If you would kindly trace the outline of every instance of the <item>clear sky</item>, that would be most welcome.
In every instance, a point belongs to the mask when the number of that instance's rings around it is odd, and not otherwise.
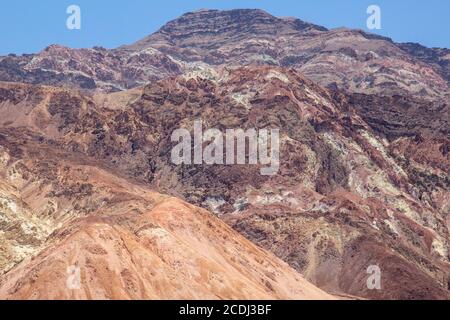
[[[0,55],[11,53],[21,54],[37,52],[51,44],[60,44],[76,48],[98,46],[112,48],[125,44],[132,43],[155,31],[168,21],[186,12],[205,8],[222,9],[245,8],[259,8],[277,16],[292,16],[330,28],[343,27],[357,28],[366,30],[367,7],[373,3],[381,7],[382,29],[375,32],[390,37],[399,42],[418,42],[430,47],[450,47],[450,0],[266,0],[122,0],[10,0],[0,2]],[[68,30],[66,26],[67,15],[66,8],[73,4],[81,7],[82,21],[81,30]]]

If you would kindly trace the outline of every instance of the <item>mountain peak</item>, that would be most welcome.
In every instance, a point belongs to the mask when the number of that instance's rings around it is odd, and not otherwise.
[[[193,39],[197,40],[204,39],[205,42],[212,37],[217,41],[217,37],[230,41],[236,41],[255,36],[263,36],[267,37],[279,35],[284,33],[289,34],[296,32],[305,32],[310,30],[323,31],[327,31],[327,29],[295,18],[278,18],[261,9],[240,9],[226,10],[202,9],[194,12],[189,12],[169,22],[155,33],[132,45],[130,47],[134,49],[143,49],[155,43],[165,42],[174,43],[180,43],[187,39]]]
[[[210,9],[205,8],[194,11],[185,13],[180,17],[193,15],[212,14],[225,16],[248,15],[262,15],[270,17],[275,18],[274,16],[267,12],[261,9],[236,9],[226,10]]]

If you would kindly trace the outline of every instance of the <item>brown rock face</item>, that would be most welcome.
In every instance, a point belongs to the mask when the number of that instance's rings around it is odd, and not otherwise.
[[[48,144],[37,137],[22,132],[18,141],[12,132],[2,139],[0,176],[0,187],[2,240],[0,250],[0,299],[332,299],[332,297],[308,282],[285,263],[266,251],[257,247],[210,213],[180,200],[156,193],[147,187],[116,175],[111,168],[105,167],[95,159],[61,149],[58,144]],[[78,286],[74,287],[69,277],[68,268],[79,268]]]
[[[107,50],[102,48],[82,49],[72,49],[53,44],[38,54],[18,57],[14,56],[0,57],[0,81],[24,82],[34,84],[43,84],[55,86],[76,87],[87,90],[98,89],[110,92],[115,92],[130,88],[171,75],[177,74],[181,72],[180,66],[165,55],[155,50],[149,48],[140,52],[132,52],[124,50]]]
[[[109,51],[99,48],[75,50],[54,46],[35,56],[0,58],[0,78],[11,82],[0,82],[0,274],[0,298],[158,299],[189,298],[266,299],[330,298],[320,288],[332,294],[357,296],[372,299],[449,299],[450,263],[450,165],[448,72],[445,49],[430,49],[410,44],[401,45],[360,31],[327,29],[295,19],[277,18],[259,10],[205,11],[185,14],[136,44]],[[171,158],[173,130],[183,128],[192,134],[195,120],[202,120],[204,129],[280,129],[280,168],[275,176],[260,175],[261,165],[175,165]],[[78,265],[84,285],[80,291],[66,290],[66,268]],[[381,272],[381,290],[370,290],[367,285],[368,267],[377,266]],[[84,90],[59,88],[67,84]]]

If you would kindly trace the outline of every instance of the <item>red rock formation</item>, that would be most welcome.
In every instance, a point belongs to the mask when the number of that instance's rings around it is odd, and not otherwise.
[[[72,50],[54,45],[38,55],[0,58],[0,79],[34,84],[0,83],[0,202],[2,210],[0,264],[0,293],[3,297],[34,298],[208,298],[315,298],[324,296],[276,258],[251,245],[206,212],[159,194],[168,194],[211,211],[251,241],[277,255],[313,283],[331,293],[377,299],[449,299],[450,183],[448,76],[445,50],[395,44],[391,40],[351,30],[329,30],[294,19],[276,18],[261,11],[235,10],[231,11],[203,11],[186,14],[140,42],[114,50],[94,49]],[[199,118],[208,129],[280,128],[281,144],[281,168],[276,176],[261,176],[259,165],[174,165],[171,160],[171,133],[182,127],[189,131]],[[222,278],[169,278],[141,274],[146,263],[160,259],[175,261],[188,273],[210,268],[211,273],[224,263],[227,267],[217,272]],[[72,296],[63,290],[65,267],[77,258],[95,284]],[[382,290],[368,290],[366,283],[368,266],[378,265],[382,273]],[[51,296],[46,289],[51,271],[56,271],[58,292]],[[180,210],[191,223],[186,231],[170,212]],[[183,254],[198,247],[208,253],[194,261]],[[141,234],[135,230],[147,220],[157,227]],[[77,86],[91,91],[50,87],[41,84]],[[164,274],[172,275],[175,267],[157,263]],[[277,273],[277,283],[271,282],[265,268]],[[239,282],[248,294],[239,294],[233,286]],[[154,229],[170,236],[155,240]],[[241,271],[246,264],[252,266],[252,274]],[[190,242],[179,242],[185,231]],[[140,255],[124,250],[132,245]],[[31,254],[35,259],[19,263]],[[170,240],[171,246],[164,246],[163,239]],[[112,244],[125,239],[119,247]],[[198,236],[191,230],[203,230]],[[132,90],[109,93],[126,88]]]

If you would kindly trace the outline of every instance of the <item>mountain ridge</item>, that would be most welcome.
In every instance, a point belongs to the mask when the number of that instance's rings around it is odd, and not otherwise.
[[[0,57],[0,80],[33,83],[46,83],[50,85],[64,85],[75,84],[84,89],[100,89],[108,91],[115,91],[128,89],[169,76],[180,74],[192,68],[198,68],[205,64],[213,68],[224,63],[228,65],[271,64],[295,68],[323,86],[335,86],[351,92],[370,92],[386,95],[402,93],[431,98],[448,98],[449,56],[434,49],[428,49],[426,56],[416,54],[410,45],[396,44],[390,39],[359,30],[343,29],[328,29],[297,19],[283,19],[275,17],[262,10],[240,9],[231,11],[209,10],[188,13],[171,21],[154,33],[132,45],[127,45],[114,49],[71,49],[60,47],[49,56],[46,52],[50,47],[38,54],[19,57]],[[387,57],[391,60],[389,64],[383,62]],[[404,70],[401,74],[398,69]]]

